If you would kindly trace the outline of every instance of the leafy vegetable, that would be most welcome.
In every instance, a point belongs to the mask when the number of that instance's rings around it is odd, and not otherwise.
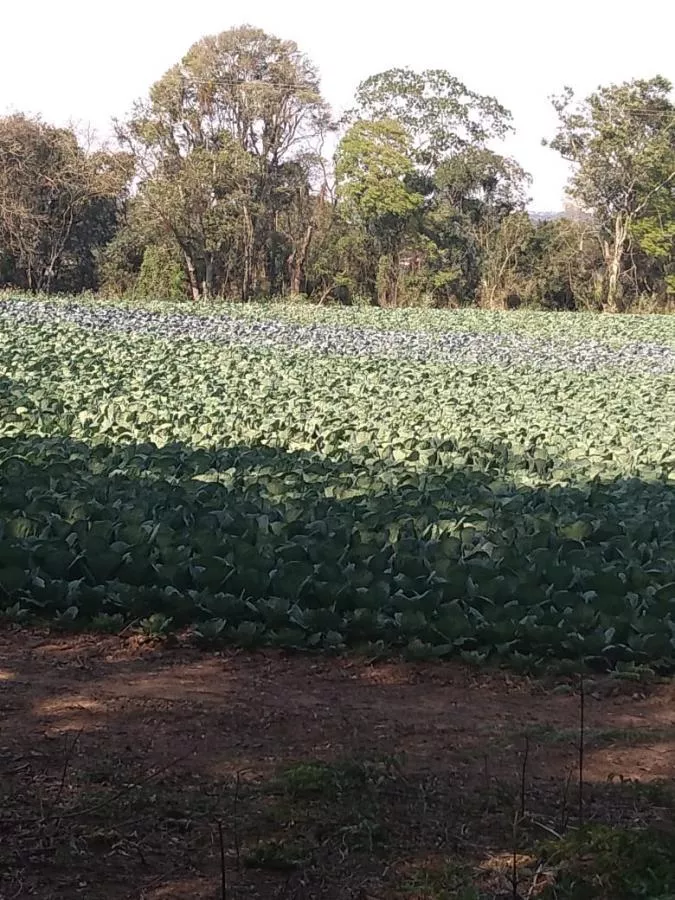
[[[474,661],[500,657],[523,669],[543,660],[580,660],[601,668],[641,664],[669,670],[675,660],[675,380],[667,374],[565,371],[452,364],[391,358],[326,356],[274,347],[262,349],[85,329],[68,322],[8,324],[0,323],[0,489],[0,612],[8,619],[49,618],[67,628],[91,624],[113,631],[138,620],[151,635],[190,624],[201,641],[335,649],[355,645],[399,647],[414,658],[459,656]]]

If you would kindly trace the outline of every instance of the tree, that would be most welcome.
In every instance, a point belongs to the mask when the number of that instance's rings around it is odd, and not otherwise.
[[[50,291],[58,284],[64,268],[89,268],[89,280],[93,282],[91,256],[94,247],[105,243],[112,238],[116,225],[118,203],[129,177],[128,160],[122,155],[103,152],[87,153],[79,144],[73,131],[48,125],[22,115],[13,115],[0,120],[0,243],[13,260],[14,278],[30,290]],[[83,277],[73,276],[71,271],[69,286],[81,289]]]
[[[141,183],[135,200],[133,214],[140,227],[158,244],[173,243],[182,258],[187,279],[193,299],[212,298],[216,292],[218,283],[227,282],[229,263],[236,265],[236,251],[243,252],[246,237],[245,220],[243,211],[250,198],[247,188],[251,160],[226,136],[222,136],[220,148],[215,150],[196,149],[187,156],[168,161],[157,167],[151,176]]]
[[[449,302],[456,294],[473,295],[483,252],[466,228],[481,223],[480,237],[487,236],[488,209],[501,217],[499,192],[510,164],[514,178],[518,167],[485,149],[487,141],[502,137],[510,128],[510,113],[493,98],[470,91],[464,84],[444,70],[429,70],[419,73],[406,69],[392,69],[367,79],[358,87],[355,106],[343,120],[350,126],[340,146],[337,161],[339,198],[347,208],[358,206],[360,223],[379,239],[379,300],[389,302],[402,292],[417,302]],[[471,217],[468,208],[472,203],[482,212]],[[482,183],[486,194],[482,199],[478,194]],[[502,172],[496,175],[501,160]]]
[[[470,147],[442,162],[436,171],[434,179],[435,193],[434,199],[440,213],[455,220],[466,241],[473,245],[464,252],[473,252],[480,274],[480,299],[486,305],[492,307],[504,300],[509,291],[509,280],[516,268],[518,254],[529,229],[529,220],[524,212],[527,201],[526,191],[531,179],[515,161],[482,147]]]
[[[550,145],[574,165],[574,171],[568,189],[571,196],[580,206],[594,215],[602,231],[605,266],[604,303],[609,310],[622,310],[626,305],[622,289],[622,278],[626,271],[626,260],[636,240],[650,253],[658,247],[657,254],[667,247],[672,252],[672,236],[668,234],[675,208],[675,107],[669,97],[673,86],[665,79],[658,76],[649,80],[637,80],[600,88],[579,104],[575,104],[572,90],[568,88],[562,96],[552,101],[559,117],[559,128]]]
[[[336,179],[339,199],[342,203],[347,220],[364,228],[373,238],[378,249],[378,300],[382,306],[397,305],[401,247],[406,229],[413,214],[421,207],[424,198],[408,186],[405,179],[414,173],[410,140],[404,126],[393,120],[370,121],[360,120],[352,126],[341,141],[336,156]]]
[[[357,88],[355,108],[347,114],[346,121],[351,122],[361,119],[396,121],[403,126],[413,142],[414,162],[426,172],[432,172],[443,159],[472,147],[482,147],[490,140],[502,138],[511,128],[511,114],[494,98],[471,91],[458,79],[445,70],[437,69],[427,70],[419,73],[407,68],[394,68],[368,78]]]
[[[152,87],[148,101],[137,105],[132,119],[118,129],[121,141],[134,152],[148,210],[170,232],[181,250],[193,295],[212,295],[218,259],[229,249],[239,257],[238,274],[242,296],[247,299],[265,279],[270,290],[276,290],[284,265],[280,263],[279,218],[288,203],[306,192],[317,149],[330,122],[327,106],[321,96],[316,70],[292,41],[285,41],[245,25],[198,41],[182,60]],[[306,241],[306,229],[290,235],[290,243]],[[304,249],[295,245],[285,251],[299,258]]]

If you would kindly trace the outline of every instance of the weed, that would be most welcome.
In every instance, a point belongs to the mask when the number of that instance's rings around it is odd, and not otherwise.
[[[301,763],[288,768],[278,777],[278,785],[293,799],[307,799],[316,798],[337,800],[348,794],[353,794],[369,788],[375,788],[390,776],[394,762],[389,760],[381,762],[367,762],[348,759],[331,763],[317,762]]]
[[[140,627],[143,633],[149,637],[158,637],[163,636],[169,633],[173,624],[173,618],[161,613],[154,613],[140,622]]]
[[[479,894],[473,883],[473,872],[470,867],[458,860],[452,860],[440,864],[418,868],[403,884],[397,892],[397,896],[419,900],[479,900]]]
[[[675,834],[654,829],[614,828],[604,825],[593,825],[579,830],[544,850],[548,864],[557,868],[558,874],[555,885],[547,889],[543,896],[560,900],[614,900],[618,898],[630,900],[673,900],[675,896]]]
[[[277,871],[290,871],[302,867],[308,863],[309,855],[306,848],[297,842],[274,839],[261,841],[244,855],[244,863],[247,868],[265,869]]]
[[[104,613],[100,613],[92,618],[91,626],[94,631],[112,634],[118,634],[123,628],[125,623],[124,616],[119,613],[112,614]]]

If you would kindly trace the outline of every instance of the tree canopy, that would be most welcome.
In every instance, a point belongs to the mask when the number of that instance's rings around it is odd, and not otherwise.
[[[318,69],[295,43],[246,25],[200,39],[158,79],[125,120],[116,122],[117,147],[92,149],[71,130],[18,114],[0,119],[0,285],[43,291],[103,290],[107,292],[178,299],[307,297],[318,302],[442,305],[475,303],[490,307],[526,305],[620,311],[635,308],[666,309],[675,302],[675,107],[670,83],[661,76],[602,86],[581,100],[569,88],[553,101],[559,124],[548,145],[570,163],[570,210],[551,221],[528,214],[530,178],[517,161],[500,152],[502,139],[514,129],[511,114],[496,97],[479,93],[447,70],[395,68],[371,75],[358,86],[349,111],[337,122],[322,93]]]
[[[636,80],[625,84],[602,87],[580,103],[575,103],[571,88],[553,102],[561,123],[551,146],[574,165],[568,193],[581,207],[591,213],[599,229],[602,242],[606,269],[604,301],[610,309],[624,309],[629,288],[628,280],[641,278],[637,267],[626,267],[623,262],[632,249],[638,248],[653,262],[659,261],[664,279],[670,279],[675,247],[675,106],[670,98],[673,86],[661,76],[648,80]],[[631,286],[639,289],[639,281]]]

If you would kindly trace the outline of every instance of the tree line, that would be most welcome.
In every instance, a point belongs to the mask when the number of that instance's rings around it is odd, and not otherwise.
[[[296,44],[245,25],[201,40],[151,88],[125,121],[115,122],[116,147],[91,149],[73,132],[18,113],[0,119],[0,286],[50,292],[102,291],[113,295],[194,300],[274,297],[307,298],[315,302],[440,307],[474,303],[490,308],[528,306],[593,310],[666,309],[675,301],[675,112],[670,83],[662,76],[601,87],[583,100],[567,89],[553,101],[559,122],[547,145],[571,163],[568,214],[540,221],[526,213],[530,177],[516,161],[494,150],[513,128],[511,113],[495,98],[474,92],[446,70],[391,69],[368,78],[357,89],[352,108],[337,122],[321,92],[318,70]]]

